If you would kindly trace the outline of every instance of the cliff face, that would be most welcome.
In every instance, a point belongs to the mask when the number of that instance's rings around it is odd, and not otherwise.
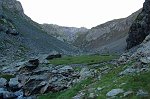
[[[126,41],[127,41],[127,49],[129,49],[141,43],[142,43],[142,42],[145,38],[146,36],[150,34],[150,0],[145,0],[145,3],[144,3],[142,11],[138,16],[130,28],[128,35],[129,33],[129,35]]]

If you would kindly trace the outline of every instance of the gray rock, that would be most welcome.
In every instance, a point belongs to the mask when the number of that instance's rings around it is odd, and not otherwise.
[[[24,94],[22,90],[20,90],[13,93],[18,97],[23,97]]]
[[[13,75],[17,72],[17,68],[8,66],[9,67],[3,67],[2,72],[5,73],[12,74]]]
[[[83,99],[85,94],[86,93],[81,92],[80,93],[73,97],[73,99]]]
[[[23,88],[25,96],[29,96],[40,93],[41,88],[43,88],[47,83],[45,81],[35,80],[30,80],[30,81],[26,83],[26,84]]]
[[[30,96],[26,98],[24,99],[37,99],[36,96]]]
[[[104,88],[102,88],[98,87],[97,90],[100,91]]]
[[[59,72],[57,71],[59,70],[52,70],[52,74],[53,72],[54,74]]]
[[[30,60],[24,64],[27,69],[32,70],[37,68],[39,64],[39,60],[37,59],[32,59]]]
[[[29,82],[30,81],[34,81],[32,80],[37,81],[43,81],[48,79],[49,74],[47,73],[45,73],[40,75],[36,75],[30,76]]]
[[[33,58],[29,60],[24,62],[20,62],[20,64],[16,65],[17,69],[17,72],[23,73],[28,72],[30,72],[38,67],[40,63],[38,59]]]
[[[84,79],[88,77],[92,76],[92,74],[88,68],[82,68],[82,69],[79,74],[80,75],[80,79]]]
[[[19,35],[19,32],[16,31],[16,29],[12,29],[10,28],[5,32],[8,34],[15,35],[13,36]]]
[[[125,75],[127,75],[132,74],[137,72],[137,69],[129,68],[126,69],[120,73],[119,74],[120,76]]]
[[[45,58],[49,55],[45,54],[40,54],[36,57],[39,59],[39,63],[42,64],[49,64],[49,61]]]
[[[3,99],[3,93],[6,93],[7,91],[8,90],[4,88],[0,88],[0,99]]]
[[[8,92],[4,92],[3,95],[3,99],[14,99],[18,97],[13,93],[11,92],[6,91]]]
[[[120,73],[119,74],[120,76],[127,75],[131,75],[137,73],[143,72],[150,71],[149,67],[146,65],[141,64],[141,62],[137,62],[135,63],[131,66],[130,66]]]
[[[149,96],[149,93],[140,89],[137,93],[136,95],[139,96],[143,97],[148,96]]]
[[[37,75],[50,72],[54,69],[50,66],[46,67],[42,67],[40,66],[31,72],[35,73],[33,74],[35,75],[36,74]]]
[[[49,86],[49,84],[46,84],[42,89],[41,87],[40,93],[43,94],[46,92]]]
[[[58,73],[70,73],[74,71],[72,67],[70,66],[65,66],[61,68],[58,70]]]
[[[49,64],[50,62],[48,60],[44,59],[39,61],[41,62],[39,63],[45,64]]]
[[[56,76],[52,77],[49,81],[49,83],[56,82],[59,78]]]
[[[8,81],[4,78],[0,78],[0,87],[2,87],[6,86],[7,82]]]
[[[63,56],[61,54],[55,51],[53,51],[45,58],[48,60],[50,60],[56,58],[61,58]]]
[[[123,55],[118,59],[118,63],[121,64],[127,62],[128,58],[128,56]]]
[[[7,91],[8,90],[4,88],[0,88],[0,93],[5,92],[3,91]]]
[[[19,89],[23,86],[19,83],[18,78],[11,78],[9,82],[8,83],[10,88],[15,89],[13,90]]]
[[[124,97],[125,97],[134,93],[133,91],[128,91],[124,93]]]
[[[107,97],[111,97],[115,96],[124,92],[124,90],[122,89],[113,89],[106,94]]]
[[[150,63],[150,57],[145,57],[140,59],[141,62],[146,64]]]

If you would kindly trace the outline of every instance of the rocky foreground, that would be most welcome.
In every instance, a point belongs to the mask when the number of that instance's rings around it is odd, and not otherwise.
[[[150,96],[149,83],[150,79],[146,78],[150,76],[150,58],[144,55],[145,50],[139,54],[137,49],[136,53],[138,54],[133,53],[130,56],[128,52],[124,54],[117,60],[118,56],[110,55],[105,55],[101,56],[97,55],[81,56],[72,56],[74,57],[63,56],[59,53],[55,53],[38,57],[31,58],[26,61],[14,63],[6,67],[1,68],[0,81],[0,97],[3,99],[61,99],[98,99],[115,98],[113,99],[120,98],[130,98],[128,99],[137,98],[149,98]],[[137,56],[134,59],[133,56]],[[66,64],[65,61],[69,61]],[[98,59],[99,61],[95,60]]]

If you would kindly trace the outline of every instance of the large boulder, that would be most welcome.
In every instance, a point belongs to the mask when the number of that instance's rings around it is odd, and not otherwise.
[[[111,97],[115,96],[124,92],[124,90],[122,89],[113,89],[106,94],[107,97]]]
[[[137,45],[138,45],[143,42],[143,41],[146,37],[146,36],[150,34],[150,0],[145,0],[145,3],[144,3],[142,11],[138,16],[130,28],[129,33],[129,35],[126,41],[127,41],[127,49],[129,49]]]
[[[16,99],[17,97],[13,92],[9,92],[7,91],[3,93],[3,98],[1,99]]]
[[[20,34],[19,33],[19,31],[18,33],[16,29],[9,28],[6,32],[6,34],[10,34],[15,36]]]
[[[39,64],[39,60],[37,59],[31,59],[29,60],[22,65],[24,66],[20,66],[20,71],[29,71],[33,70],[37,68]]]
[[[63,56],[61,54],[55,51],[53,51],[45,58],[48,60],[50,60],[56,58],[61,58]]]
[[[0,78],[0,87],[3,87],[7,85],[7,80],[4,78]]]
[[[8,84],[9,84],[9,87],[13,90],[17,90],[21,88],[22,86],[20,82],[19,84],[18,78],[11,78]]]

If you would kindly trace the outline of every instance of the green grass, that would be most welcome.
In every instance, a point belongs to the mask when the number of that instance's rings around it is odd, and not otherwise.
[[[102,77],[100,81],[99,81],[95,84],[95,88],[100,87],[101,88],[105,87],[99,94],[98,92],[99,97],[98,95],[98,99],[106,99],[106,95],[108,91],[109,92],[111,89],[118,88],[118,85],[113,82],[119,77],[117,77],[119,72],[121,72],[123,69],[122,65],[121,67],[119,67],[115,69],[114,69],[107,74]],[[121,83],[120,81],[119,83]]]
[[[135,75],[131,76],[127,76],[123,79],[125,80],[126,79],[127,80],[127,84],[124,86],[122,87],[125,89],[129,89],[129,88],[133,90],[134,91],[139,91],[137,90],[142,89],[149,92],[150,94],[150,82],[149,84],[150,80],[150,72],[144,72],[146,73],[142,73]],[[148,98],[150,99],[150,97]]]
[[[10,79],[16,77],[14,75],[6,74],[0,74],[0,78],[5,78],[8,82],[9,80]]]
[[[126,64],[128,65],[124,65],[110,71],[108,74],[104,75],[103,76],[100,81],[98,81],[93,85],[91,87],[95,88],[95,89],[99,87],[102,88],[104,87],[105,88],[101,91],[96,93],[97,95],[98,93],[98,95],[97,99],[104,99],[108,98],[106,96],[107,92],[108,92],[113,89],[120,88],[124,90],[125,91],[133,91],[134,93],[126,97],[122,98],[123,99],[150,99],[150,96],[144,97],[136,96],[137,91],[141,89],[144,91],[148,91],[146,92],[150,93],[150,72],[146,72],[140,73],[134,75],[118,76],[119,73],[125,69],[123,68],[130,64]],[[119,94],[115,99],[120,99],[119,96],[123,96],[123,94]],[[123,84],[124,83],[126,84]],[[122,84],[124,85],[121,85]]]
[[[0,19],[0,24],[6,24],[8,22],[4,19]]]
[[[62,58],[58,58],[56,59],[50,60],[50,63],[56,65],[61,65],[76,64],[89,64],[87,65],[92,64],[103,62],[108,61],[109,61],[115,58],[117,56],[107,55],[108,56],[104,55],[106,56],[94,55],[85,55],[81,56],[73,56],[75,57],[71,56],[67,56]]]
[[[43,95],[39,96],[38,99],[70,99],[74,96],[81,90],[82,90],[88,85],[92,83],[93,83],[93,79],[91,78],[87,78],[89,79],[84,80],[81,82],[76,84],[69,89],[61,92],[51,93],[50,93]]]

